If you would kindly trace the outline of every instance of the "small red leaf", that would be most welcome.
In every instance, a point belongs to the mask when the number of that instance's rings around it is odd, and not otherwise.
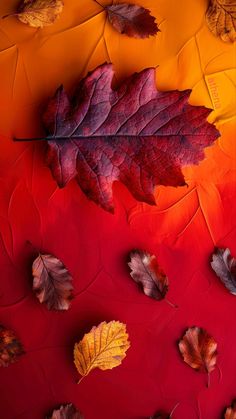
[[[217,248],[214,253],[212,257],[211,266],[214,271],[224,285],[230,292],[231,294],[236,295],[236,259],[231,256],[230,251],[228,248],[224,249]]]
[[[49,419],[83,419],[83,417],[81,413],[77,410],[73,404],[69,404],[67,405],[62,406],[58,409],[55,409],[52,414],[53,415],[47,418]]]
[[[34,277],[33,284],[33,288],[40,303],[45,303],[49,310],[66,310],[70,307],[70,302],[73,297],[72,293],[73,287],[71,282],[72,278],[68,271],[60,260],[51,255],[44,255],[40,254],[33,263],[32,269],[33,277]]]
[[[159,300],[164,299],[166,294],[168,290],[168,286],[169,282],[167,277],[158,264],[157,260],[155,255],[151,255],[147,252],[139,250],[135,250],[130,253],[130,261],[128,264],[131,270],[130,274],[134,281],[138,284],[143,288],[144,294],[154,299]]]
[[[15,334],[12,330],[7,329],[1,325],[0,326],[0,365],[1,367],[5,367],[9,366],[9,364],[16,362],[21,355],[25,353],[24,352],[21,342],[18,339]]]
[[[151,15],[149,10],[137,5],[124,3],[122,4],[115,4],[104,7],[107,12],[109,20],[113,26],[119,33],[128,35],[128,36],[136,38],[147,38],[152,35],[154,35],[158,32],[158,28],[155,22],[155,18]]]
[[[213,337],[209,335],[207,331],[202,328],[196,327],[192,327],[187,330],[185,334],[179,343],[179,349],[182,355],[185,362],[194,369],[208,373],[208,387],[209,385],[209,374],[214,370],[216,365],[217,351],[217,344]]]
[[[224,419],[236,419],[236,401],[233,401],[231,406],[227,408],[224,416]]]

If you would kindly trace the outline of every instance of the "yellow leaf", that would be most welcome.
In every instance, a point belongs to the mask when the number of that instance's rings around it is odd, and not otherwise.
[[[48,26],[54,23],[57,18],[62,11],[63,7],[63,0],[24,0],[24,1],[19,11],[16,15],[20,21],[32,27],[40,28],[41,27]]]
[[[118,321],[112,321],[108,323],[104,322],[100,323],[97,327],[93,327],[89,333],[85,334],[82,340],[74,345],[74,362],[79,373],[83,377],[89,374],[89,372],[96,368],[103,370],[111,369],[121,364],[126,355],[126,352],[130,346],[130,342],[128,340],[128,335],[126,332],[126,325]]]
[[[236,0],[211,0],[210,1],[206,16],[206,20],[209,28],[215,36],[219,36],[223,41],[228,42],[234,42],[236,39]]]

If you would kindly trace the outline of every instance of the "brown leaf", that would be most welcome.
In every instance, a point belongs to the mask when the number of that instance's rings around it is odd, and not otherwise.
[[[0,325],[0,365],[1,367],[5,367],[9,366],[9,364],[16,362],[21,355],[24,354],[24,351],[21,343],[18,339],[13,331],[5,328],[4,326]]]
[[[168,289],[169,282],[167,277],[158,264],[156,256],[152,255],[145,251],[139,250],[135,250],[130,253],[130,261],[128,264],[131,270],[130,274],[136,283],[141,286],[145,295],[154,299],[159,300],[164,299]]]
[[[62,11],[63,7],[63,0],[24,0],[16,13],[7,16],[16,16],[22,22],[29,25],[29,26],[37,28],[41,28],[53,24],[59,16]]]
[[[223,41],[228,42],[234,42],[236,39],[236,0],[210,0],[206,15],[206,20],[209,28],[214,35],[220,37]]]
[[[130,342],[128,340],[128,335],[126,331],[126,325],[117,321],[111,321],[108,323],[104,322],[100,323],[97,327],[93,327],[89,333],[85,334],[82,340],[74,345],[74,362],[79,373],[83,377],[88,375],[93,369],[98,368],[102,370],[112,369],[121,364],[126,355],[126,352],[130,346]]]
[[[233,401],[232,405],[226,409],[225,416],[224,414],[224,419],[236,419],[236,401]]]
[[[46,254],[46,255],[39,254],[33,263],[32,270],[33,278],[33,288],[40,303],[45,303],[49,310],[66,310],[69,308],[71,299],[74,297],[72,293],[73,287],[71,281],[73,280],[70,274],[61,261],[55,257],[51,255]]]
[[[134,4],[122,3],[124,4],[115,4],[104,7],[107,12],[109,21],[112,25],[119,33],[128,35],[129,37],[140,38],[147,38],[152,35],[155,35],[159,30],[155,22],[155,18],[151,15],[149,10]]]
[[[236,259],[232,257],[229,249],[227,247],[226,249],[216,248],[216,249],[212,257],[211,266],[214,271],[226,288],[229,290],[231,294],[236,295]]]
[[[83,419],[83,417],[81,413],[77,410],[73,404],[68,404],[66,405],[62,405],[59,409],[55,409],[52,414],[53,415],[47,418],[49,419]]]
[[[179,349],[182,355],[185,362],[193,368],[199,371],[208,372],[208,388],[209,384],[210,374],[214,369],[216,365],[217,351],[217,344],[213,337],[209,335],[207,331],[202,328],[196,327],[192,327],[187,330],[185,334],[179,343]]]
[[[162,411],[158,411],[160,412],[156,412],[155,415],[150,417],[150,419],[170,419],[170,415]]]

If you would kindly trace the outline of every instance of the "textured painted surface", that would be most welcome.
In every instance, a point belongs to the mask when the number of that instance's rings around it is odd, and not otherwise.
[[[171,411],[177,402],[181,402],[174,414],[175,419],[195,418],[198,403],[204,419],[217,419],[235,396],[236,379],[235,328],[236,301],[218,280],[210,266],[211,255],[215,246],[231,248],[232,256],[236,256],[235,227],[235,185],[236,181],[235,112],[236,104],[235,45],[224,43],[209,32],[204,19],[207,1],[182,0],[178,2],[168,0],[147,0],[145,4],[157,18],[161,30],[156,37],[145,40],[131,39],[116,33],[92,0],[66,1],[61,17],[53,26],[40,30],[27,27],[13,17],[0,22],[0,136],[0,244],[1,249],[0,322],[17,333],[27,353],[16,363],[0,371],[1,414],[4,419],[40,419],[57,405],[73,402],[88,419],[144,419],[160,409]],[[208,120],[216,121],[222,137],[206,151],[206,158],[199,166],[183,169],[189,186],[180,188],[158,187],[156,193],[157,207],[137,203],[121,184],[114,185],[115,215],[108,214],[87,199],[73,181],[63,190],[58,189],[45,163],[45,150],[42,144],[14,143],[11,138],[42,135],[39,115],[42,105],[62,82],[70,92],[81,77],[105,61],[113,61],[117,82],[146,67],[157,66],[157,85],[160,90],[192,88],[191,103],[215,108]],[[105,320],[118,320],[127,324],[131,346],[121,366],[111,371],[94,371],[79,386],[73,362],[73,344],[94,326]],[[70,310],[65,313],[52,313],[35,300],[32,290],[31,265],[39,250],[54,255],[64,262],[74,279],[76,297]],[[126,262],[127,255],[134,248],[142,248],[156,255],[171,283],[168,298],[178,304],[179,309],[173,309],[164,302],[153,301],[143,295],[129,277]],[[221,381],[217,369],[211,373],[211,387],[206,389],[204,374],[195,372],[181,360],[177,343],[187,327],[195,326],[204,327],[218,342],[218,363],[222,371]],[[0,13],[4,15],[14,10],[18,1],[1,2]]]

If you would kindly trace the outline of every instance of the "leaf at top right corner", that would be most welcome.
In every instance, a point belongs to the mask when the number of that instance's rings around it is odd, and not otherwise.
[[[208,8],[206,14],[206,21],[210,30],[214,35],[219,37],[225,42],[232,42],[236,41],[236,0],[210,0]]]
[[[214,271],[224,285],[230,292],[231,294],[236,295],[236,260],[235,258],[231,256],[231,252],[227,247],[226,249],[220,248],[216,248],[215,251],[212,256],[211,266]]]

